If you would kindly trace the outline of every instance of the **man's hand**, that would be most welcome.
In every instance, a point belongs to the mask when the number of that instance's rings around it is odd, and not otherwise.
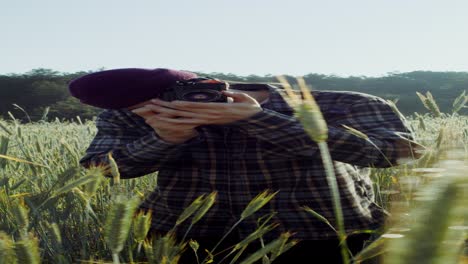
[[[182,126],[186,127],[191,125],[194,127],[201,125],[207,125],[214,124],[219,125],[228,124],[239,120],[246,119],[262,111],[260,104],[253,98],[245,93],[228,91],[222,91],[225,95],[233,99],[233,103],[218,103],[212,102],[206,103],[182,101],[176,101],[168,102],[157,99],[151,100],[152,104],[146,105],[145,107],[156,113],[161,113],[152,117],[159,122],[163,122],[168,125],[170,124],[176,127]]]
[[[198,135],[198,133],[194,128],[199,125],[191,124],[175,124],[158,119],[162,117],[170,119],[176,119],[177,117],[167,113],[156,113],[152,111],[149,107],[146,106],[138,108],[132,110],[133,113],[145,119],[145,122],[153,128],[160,138],[167,142],[175,144],[179,144],[184,142]]]

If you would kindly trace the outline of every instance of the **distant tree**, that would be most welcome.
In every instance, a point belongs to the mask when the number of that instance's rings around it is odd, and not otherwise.
[[[92,120],[98,113],[102,111],[102,109],[97,108],[82,104],[79,100],[73,97],[69,96],[64,100],[50,105],[50,108],[48,116],[49,120],[57,118],[62,119],[67,119],[69,120],[74,119],[78,116],[84,121],[87,119]],[[40,109],[44,112],[44,107]]]
[[[69,95],[68,91],[67,86],[63,81],[59,80],[54,81],[46,80],[42,80],[40,81],[36,81],[31,84],[32,89],[31,93],[31,97],[35,100],[29,104],[30,107],[35,108],[39,106],[48,105],[53,104],[59,101],[66,99]]]
[[[468,89],[468,72],[441,72],[415,71],[405,73],[393,72],[381,77],[372,77],[358,76],[344,77],[311,73],[304,76],[305,81],[311,85],[312,89],[323,90],[354,91],[368,93],[388,99],[398,101],[397,105],[404,114],[411,114],[415,112],[424,112],[425,110],[416,95],[417,91],[424,93],[430,91],[435,98],[442,112],[451,112],[453,100],[464,91]],[[34,121],[40,120],[48,106],[49,108],[48,118],[73,119],[78,115],[83,119],[90,119],[97,114],[100,110],[80,103],[69,94],[68,84],[71,80],[92,72],[93,71],[84,71],[72,73],[62,73],[49,69],[40,68],[21,74],[14,74],[0,75],[0,117],[8,118],[8,111],[13,112],[17,118],[28,120],[28,116]],[[241,76],[230,73],[198,73],[199,76],[209,76],[224,80],[248,82],[277,83],[275,76],[269,75],[262,76],[256,75]],[[291,83],[295,83],[295,76],[285,76]],[[13,104],[18,105],[28,113],[27,116]],[[458,113],[466,114],[468,109],[464,108]]]

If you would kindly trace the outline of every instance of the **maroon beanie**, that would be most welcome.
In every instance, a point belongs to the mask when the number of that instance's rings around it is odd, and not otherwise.
[[[191,79],[197,77],[196,73],[167,69],[152,69],[126,68],[124,69],[117,69],[91,73],[73,80],[69,83],[69,90],[72,96],[78,98],[82,103],[101,108],[112,109],[116,109],[125,108],[142,102],[161,95],[165,89],[173,85],[178,81]]]

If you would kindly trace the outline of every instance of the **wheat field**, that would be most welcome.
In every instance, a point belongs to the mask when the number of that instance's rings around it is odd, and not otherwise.
[[[104,178],[100,169],[85,170],[78,165],[80,159],[96,132],[94,123],[90,121],[83,123],[79,118],[71,122],[56,121],[33,123],[22,123],[13,116],[7,120],[0,120],[0,263],[176,263],[181,250],[204,251],[204,247],[188,237],[185,241],[176,241],[169,235],[145,241],[151,216],[136,212],[138,202],[157,185],[157,173],[134,179],[119,180],[118,169],[113,167],[113,178]],[[467,250],[466,246],[468,223],[468,178],[466,172],[468,168],[468,117],[457,114],[458,110],[450,114],[437,112],[434,98],[420,94],[421,99],[430,112],[406,117],[417,138],[427,149],[422,159],[402,166],[385,169],[371,169],[375,187],[377,203],[392,213],[384,230],[375,234],[375,241],[371,243],[359,254],[348,258],[344,263],[357,263],[375,256],[380,256],[384,263],[467,263]],[[243,255],[241,250],[248,244],[273,228],[266,220],[252,236],[233,247],[231,263],[252,263],[258,259],[268,264],[278,255],[298,243],[287,232],[251,256]],[[216,200],[216,192],[196,199],[178,220],[197,222]],[[259,194],[246,208],[242,217],[246,218],[275,196],[273,192]],[[230,263],[214,258],[200,259],[200,263]],[[319,217],[311,209],[311,217]],[[463,93],[463,108],[467,98]]]

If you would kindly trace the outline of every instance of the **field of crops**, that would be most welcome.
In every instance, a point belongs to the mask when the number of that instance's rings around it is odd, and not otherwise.
[[[114,168],[114,179],[104,178],[99,170],[81,169],[78,162],[96,132],[93,122],[82,123],[78,118],[75,122],[49,122],[22,124],[16,120],[0,120],[0,263],[78,263],[126,262],[175,263],[181,246],[167,237],[144,242],[149,225],[149,215],[135,213],[138,201],[156,185],[157,173],[134,179],[118,180],[118,171]],[[467,253],[465,244],[468,226],[468,181],[466,176],[468,157],[468,118],[454,114],[443,114],[436,118],[433,113],[415,116],[409,119],[418,141],[427,147],[426,154],[418,161],[403,166],[372,171],[378,203],[393,213],[385,230],[360,254],[350,260],[356,262],[381,254],[387,263],[464,263]],[[193,221],[202,216],[215,199],[215,195],[207,195],[193,204],[180,221]],[[294,240],[285,236],[265,246],[263,259],[266,263],[279,253],[281,245],[294,246]],[[255,200],[246,211],[254,209],[271,198],[268,193]],[[203,246],[191,241],[185,245],[187,251],[204,251]],[[254,258],[247,259],[236,250],[233,255],[237,255],[238,263],[251,263]],[[257,237],[268,229],[258,231]],[[214,263],[219,263],[220,259],[214,259]]]

